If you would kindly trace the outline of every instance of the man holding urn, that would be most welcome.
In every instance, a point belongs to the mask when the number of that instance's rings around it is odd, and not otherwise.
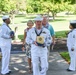
[[[50,36],[51,36],[49,30],[45,28],[42,26],[42,21],[43,19],[40,15],[38,16],[34,19],[35,21],[35,27],[34,27],[31,29],[29,31],[27,35],[26,40],[27,44],[30,44],[31,46],[31,53],[33,68],[33,75],[46,75],[47,69],[48,71],[48,66],[47,53],[48,52],[47,47],[48,46],[51,44],[52,40]],[[39,63],[40,61],[41,71],[39,68]]]

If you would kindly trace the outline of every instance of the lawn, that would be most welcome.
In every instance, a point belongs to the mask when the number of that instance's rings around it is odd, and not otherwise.
[[[55,33],[55,38],[66,38],[67,37],[66,33],[69,31],[58,31],[56,32]],[[22,35],[18,35],[19,39],[23,39],[23,33]]]
[[[70,57],[68,52],[61,52],[60,54],[62,57],[63,58],[69,63],[70,63]]]
[[[68,31],[59,31],[55,32],[55,38],[66,38],[67,36]]]

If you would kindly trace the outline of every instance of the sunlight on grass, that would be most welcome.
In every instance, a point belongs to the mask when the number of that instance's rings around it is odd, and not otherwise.
[[[70,63],[70,57],[68,52],[61,52],[60,54],[62,57],[63,58],[69,63]]]
[[[69,31],[59,31],[55,33],[55,37],[58,38],[66,38],[67,36],[67,32]]]

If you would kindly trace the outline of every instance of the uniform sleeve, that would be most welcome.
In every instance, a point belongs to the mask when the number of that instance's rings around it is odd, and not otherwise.
[[[52,37],[53,36],[55,35],[55,32],[52,26],[49,26],[49,30]]]
[[[73,43],[72,48],[76,49],[76,34],[73,34],[72,38],[73,36],[73,41],[72,39]]]
[[[28,31],[27,34],[26,39],[26,43],[30,45],[31,43],[32,45],[34,41],[33,41],[31,37],[31,33],[30,32],[32,31]]]
[[[5,39],[10,39],[10,35],[8,34],[7,33],[7,29],[5,27],[1,27],[1,37]]]
[[[52,40],[49,30],[47,33],[46,41],[45,39],[45,44],[46,46],[50,46],[52,42]]]

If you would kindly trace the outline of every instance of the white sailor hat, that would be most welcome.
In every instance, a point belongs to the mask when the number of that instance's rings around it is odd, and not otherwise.
[[[9,18],[9,15],[5,15],[1,18],[4,20]]]
[[[70,24],[76,24],[76,20],[72,20],[71,19]]]
[[[37,15],[36,18],[33,19],[36,21],[42,21],[44,19],[40,16],[42,15]]]

